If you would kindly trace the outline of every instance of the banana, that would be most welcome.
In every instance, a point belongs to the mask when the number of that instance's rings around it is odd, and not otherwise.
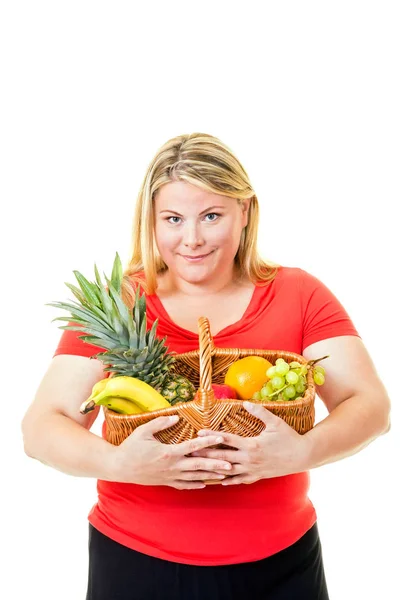
[[[106,385],[109,380],[109,378],[104,378],[98,382],[93,386],[91,394],[89,398],[87,399],[91,399],[95,397],[95,396],[103,391]]]
[[[95,402],[98,403],[108,396],[122,398],[133,402],[143,411],[153,411],[172,406],[161,394],[148,384],[136,378],[128,376],[118,376],[108,380],[103,391],[95,397]]]
[[[104,390],[106,385],[110,378],[104,378],[98,382],[93,386],[91,394],[88,399],[83,402],[80,407],[80,411],[82,414],[86,414],[94,409],[96,405],[93,399]]]
[[[139,414],[143,412],[138,405],[131,401],[124,398],[109,396],[97,401],[96,399],[95,404],[98,405],[102,405],[118,413],[128,415],[135,414]]]

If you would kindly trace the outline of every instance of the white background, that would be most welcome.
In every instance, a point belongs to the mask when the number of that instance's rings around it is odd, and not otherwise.
[[[4,1],[0,12],[1,96],[2,234],[1,238],[3,394],[1,528],[5,599],[78,600],[85,597],[87,569],[87,515],[96,499],[95,480],[70,477],[24,456],[19,424],[49,364],[61,333],[62,322],[50,320],[61,314],[44,303],[72,297],[64,282],[76,283],[73,269],[94,279],[93,263],[109,275],[116,250],[127,263],[134,203],[148,163],[162,143],[179,134],[198,131],[213,134],[229,145],[247,169],[261,205],[260,247],[265,256],[287,266],[299,266],[323,280],[346,307],[364,341],[393,401],[392,430],[358,455],[312,471],[311,497],[317,510],[331,600],[394,599],[400,596],[398,580],[399,496],[392,481],[398,477],[398,308],[398,225],[393,213],[399,202],[399,21],[396,1],[268,2],[137,3],[133,2],[24,2]],[[317,400],[317,419],[326,415],[321,401]]]

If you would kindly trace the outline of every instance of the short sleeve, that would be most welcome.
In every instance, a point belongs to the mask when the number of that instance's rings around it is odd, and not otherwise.
[[[344,307],[328,287],[317,278],[303,270],[299,268],[300,276],[300,289],[302,310],[303,326],[303,344],[302,352],[308,346],[321,340],[341,336],[350,335],[361,337]]]
[[[72,330],[63,330],[59,342],[53,355],[53,357],[61,354],[69,354],[90,357],[100,352],[105,351],[105,348],[100,347],[87,343],[78,337],[85,334],[83,332]],[[73,322],[68,322],[68,326],[76,326],[77,324]]]

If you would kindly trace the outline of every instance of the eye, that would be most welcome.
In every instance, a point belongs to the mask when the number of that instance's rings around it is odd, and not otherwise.
[[[204,217],[209,221],[207,222],[212,222],[217,220],[220,215],[217,213],[209,213]],[[216,218],[208,219],[206,218],[211,216]]]
[[[175,216],[171,216],[166,218],[167,222],[172,224],[176,224],[180,221],[180,217]],[[171,219],[177,219],[177,221],[171,221]]]

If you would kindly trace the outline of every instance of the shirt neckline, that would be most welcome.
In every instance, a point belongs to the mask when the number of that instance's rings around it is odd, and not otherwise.
[[[251,298],[241,318],[237,321],[225,327],[215,334],[212,335],[213,339],[221,337],[229,331],[231,333],[241,325],[249,316],[253,311],[253,309],[257,302],[258,290],[263,289],[259,286],[255,285]],[[194,332],[178,325],[175,321],[173,321],[163,304],[161,300],[157,294],[153,294],[152,298],[158,312],[163,318],[177,330],[184,333],[186,337],[198,338],[198,332]]]

